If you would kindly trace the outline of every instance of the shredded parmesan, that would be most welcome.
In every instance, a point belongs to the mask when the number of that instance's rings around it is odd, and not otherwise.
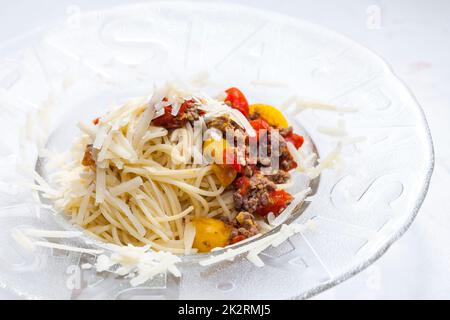
[[[317,130],[321,133],[331,136],[336,137],[344,137],[348,135],[348,132],[347,132],[345,123],[343,119],[338,120],[338,125],[337,127],[317,126]]]
[[[117,196],[127,192],[130,192],[134,190],[139,188],[143,183],[143,181],[141,177],[136,177],[132,179],[124,182],[114,187],[110,188],[110,192],[112,196]]]
[[[319,176],[322,171],[323,170],[327,168],[332,168],[333,164],[338,160],[342,147],[342,143],[338,143],[338,144],[335,149],[328,154],[325,158],[319,160],[319,164],[316,166],[312,168],[308,169],[307,173],[310,178],[313,179]]]
[[[16,228],[13,228],[11,232],[11,237],[21,246],[25,249],[29,251],[33,251],[35,249],[35,245],[32,240],[25,235],[22,231]]]
[[[102,250],[94,249],[90,249],[78,247],[76,247],[60,244],[55,243],[51,242],[37,241],[33,243],[34,245],[49,248],[58,249],[66,251],[78,252],[82,253],[93,254],[100,254],[104,251]]]
[[[105,124],[102,124],[98,126],[98,128],[93,145],[94,148],[97,149],[101,149],[101,148],[106,137],[110,129],[110,126]]]
[[[151,279],[155,276],[162,273],[169,272],[178,278],[181,274],[176,266],[177,263],[181,262],[181,259],[169,252],[161,251],[157,252],[150,250],[149,246],[139,247],[129,245],[124,247],[115,246],[111,246],[112,252],[111,256],[103,255],[99,256],[95,264],[96,270],[99,272],[107,271],[115,273],[121,276],[126,276],[131,278],[130,283],[133,286],[137,286],[142,284]],[[117,268],[112,268],[113,266],[117,266]]]
[[[326,110],[339,112],[343,112],[343,113],[347,112],[351,113],[353,112],[357,112],[358,110],[357,108],[347,107],[338,107],[334,105],[322,102],[314,101],[310,101],[306,100],[298,99],[296,103],[296,105],[299,110],[312,109]]]
[[[36,229],[26,228],[22,230],[24,234],[34,237],[53,238],[76,238],[82,236],[83,233],[79,231],[71,231],[49,230],[44,230]]]

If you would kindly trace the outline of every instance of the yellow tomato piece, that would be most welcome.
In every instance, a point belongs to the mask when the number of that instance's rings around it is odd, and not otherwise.
[[[237,171],[233,168],[230,166],[213,164],[212,166],[212,170],[216,176],[222,186],[225,187],[229,186],[235,179],[237,175]]]
[[[196,233],[193,244],[193,248],[197,248],[199,252],[210,252],[213,248],[220,247],[224,247],[228,244],[231,232],[231,227],[219,220],[211,218],[197,218],[192,221],[196,229]]]
[[[273,106],[264,104],[253,104],[249,106],[249,110],[250,114],[256,112],[260,114],[261,118],[265,120],[269,125],[280,128],[286,128],[289,126],[288,122],[284,116],[282,112]]]
[[[226,139],[217,140],[213,139],[208,139],[204,141],[203,148],[203,152],[206,157],[211,156],[214,161],[219,164],[223,163],[223,157],[225,149],[228,148],[228,144],[226,140]]]

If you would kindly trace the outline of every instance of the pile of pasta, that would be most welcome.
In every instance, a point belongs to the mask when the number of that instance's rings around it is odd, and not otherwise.
[[[55,201],[55,206],[70,216],[73,223],[82,227],[92,235],[107,242],[119,245],[149,245],[153,248],[179,254],[195,253],[196,249],[192,248],[196,230],[191,223],[192,219],[199,217],[213,217],[224,215],[233,218],[233,201],[232,192],[224,190],[208,164],[195,164],[193,160],[193,146],[202,144],[202,135],[196,132],[189,121],[183,127],[169,131],[162,127],[152,126],[151,121],[159,115],[165,106],[171,105],[175,114],[184,101],[192,99],[200,104],[204,114],[199,121],[205,126],[205,119],[226,114],[250,134],[253,129],[245,118],[239,112],[220,101],[201,94],[193,94],[172,85],[168,85],[153,92],[151,97],[133,99],[95,120],[93,124],[79,124],[81,134],[71,150],[70,161],[53,177],[61,193]],[[96,156],[96,161],[90,166],[81,165],[86,152],[87,145]]]

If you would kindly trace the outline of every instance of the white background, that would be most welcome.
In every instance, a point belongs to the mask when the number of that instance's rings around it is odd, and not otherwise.
[[[449,191],[450,179],[450,131],[448,127],[450,110],[450,0],[398,0],[394,1],[380,0],[235,0],[229,1],[275,11],[323,25],[344,34],[365,45],[385,58],[395,71],[412,90],[424,109],[433,135],[436,155],[436,164],[429,193],[415,222],[403,238],[392,246],[388,252],[373,265],[355,277],[316,297],[324,299],[450,299],[450,195]],[[66,16],[69,5],[78,5],[83,11],[131,2],[114,0],[39,0],[0,0],[0,43],[54,19],[60,19]],[[373,13],[379,9],[381,21],[378,29],[372,22]],[[0,298],[15,298],[8,292],[0,290]]]

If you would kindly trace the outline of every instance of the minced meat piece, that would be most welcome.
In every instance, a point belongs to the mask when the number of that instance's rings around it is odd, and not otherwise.
[[[267,178],[277,184],[283,184],[287,182],[290,178],[290,176],[289,172],[282,170],[277,170],[277,172],[271,175],[267,175]]]
[[[288,149],[286,143],[281,144],[280,142],[280,152],[279,165],[280,169],[285,171],[289,171],[296,168],[297,164]]]
[[[232,227],[232,230],[230,236],[230,242],[233,244],[260,233],[259,227],[255,222],[255,217],[251,213],[244,211],[240,211],[237,215],[232,221],[227,218],[221,219],[226,223]]]
[[[205,124],[210,128],[215,128],[219,130],[224,133],[228,130],[234,130],[236,127],[234,123],[230,120],[229,116],[225,115],[208,120]]]
[[[258,208],[266,206],[269,202],[269,198],[268,196],[269,192],[275,190],[276,186],[274,182],[270,181],[267,177],[259,173],[258,173],[250,178],[244,177],[239,178],[244,179],[245,183],[245,188],[241,186],[238,187],[237,191],[233,193],[234,205],[236,210],[245,211],[252,213],[256,212]]]
[[[192,123],[192,122],[197,121],[204,112],[205,111],[200,110],[197,105],[193,104],[192,104],[186,109],[185,114],[187,120]]]

